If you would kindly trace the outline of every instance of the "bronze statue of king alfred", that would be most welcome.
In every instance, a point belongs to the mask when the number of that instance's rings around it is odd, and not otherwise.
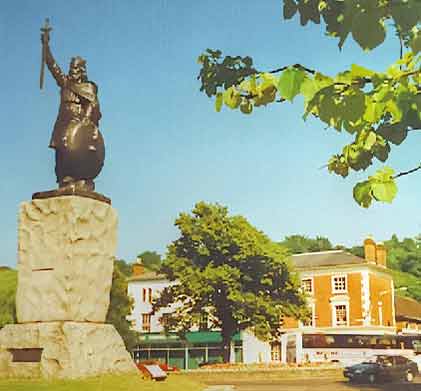
[[[50,30],[47,19],[45,26],[41,29],[42,55],[42,63],[40,83],[42,89],[44,65],[45,63],[60,88],[61,99],[58,115],[54,127],[49,147],[55,149],[55,171],[59,188],[55,193],[62,194],[93,193],[95,188],[93,179],[97,177],[103,167],[105,154],[104,140],[98,127],[101,114],[97,95],[98,91],[96,84],[88,80],[86,68],[86,61],[80,57],[72,57],[68,75],[64,74],[52,55],[49,44]]]

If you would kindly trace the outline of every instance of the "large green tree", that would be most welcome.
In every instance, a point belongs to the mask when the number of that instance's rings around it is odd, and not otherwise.
[[[130,274],[131,267],[123,260],[114,261],[114,267],[110,297],[110,304],[106,318],[106,322],[114,325],[116,329],[122,337],[126,346],[129,350],[137,344],[137,333],[130,328],[130,322],[125,318],[131,314],[133,306],[133,299],[128,296],[127,291],[127,278]]]
[[[242,216],[229,216],[227,208],[216,204],[198,202],[191,213],[181,213],[174,223],[180,231],[180,237],[170,244],[161,271],[169,280],[177,283],[166,288],[154,304],[155,310],[178,302],[175,312],[171,314],[166,323],[167,330],[185,332],[205,314],[213,322],[213,326],[221,328],[224,350],[224,360],[228,362],[230,355],[230,341],[236,332],[246,329],[252,329],[257,336],[263,339],[268,339],[277,334],[281,315],[303,318],[308,314],[304,296],[299,291],[299,279],[293,272],[287,260],[288,253],[286,249],[271,240],[263,233],[255,228]]]
[[[146,268],[150,270],[155,271],[159,270],[162,261],[161,259],[161,255],[154,251],[145,251],[138,255],[139,256],[137,257],[142,259],[143,264]]]
[[[351,134],[355,139],[329,159],[326,165],[329,172],[345,177],[352,171],[366,170],[376,160],[385,162],[393,145],[397,146],[406,140],[409,132],[421,129],[421,73],[420,69],[421,55],[421,0],[283,0],[283,19],[298,17],[302,26],[308,23],[324,24],[327,35],[339,40],[338,45],[340,49],[350,35],[364,51],[372,50],[385,40],[388,23],[401,42],[401,51],[385,71],[371,70],[355,64],[335,75],[330,76],[301,64],[284,65],[272,70],[259,70],[255,68],[251,57],[223,56],[221,51],[208,49],[197,58],[202,67],[198,77],[201,83],[200,89],[210,97],[215,97],[215,110],[220,111],[223,106],[249,114],[255,109],[265,105],[292,101],[298,94],[304,98],[304,120],[310,115],[316,117],[330,128]],[[353,191],[354,200],[364,207],[369,207],[373,201],[391,202],[397,193],[396,179],[420,169],[421,164],[414,162],[414,168],[398,173],[386,166],[379,169],[365,180],[356,184]]]
[[[280,242],[281,245],[289,249],[292,254],[298,254],[308,252],[314,252],[331,250],[334,248],[328,238],[320,236],[316,236],[314,239],[302,235],[296,234],[294,235],[286,236],[284,240]]]
[[[14,323],[16,322],[16,312],[15,301],[17,281],[17,272],[7,267],[0,267],[0,329],[7,324]]]

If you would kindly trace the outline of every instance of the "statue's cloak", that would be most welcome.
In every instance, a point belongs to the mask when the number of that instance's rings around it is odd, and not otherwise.
[[[67,80],[63,88],[68,89],[78,96],[89,102],[93,107],[90,117],[91,122],[97,127],[99,120],[101,117],[97,95],[98,88],[95,83],[91,82],[76,83],[69,80]],[[59,114],[59,115],[56,121],[51,138],[49,147],[52,148],[63,147],[63,137],[66,136],[69,127],[74,127],[75,123],[80,121],[82,119],[75,117],[64,116]],[[82,103],[82,109],[85,104]],[[74,123],[71,126],[70,123]]]
[[[88,100],[90,103],[95,104],[97,103],[97,86],[92,82],[76,83],[72,82],[68,82],[66,85],[67,89],[68,88],[77,95],[82,97]]]

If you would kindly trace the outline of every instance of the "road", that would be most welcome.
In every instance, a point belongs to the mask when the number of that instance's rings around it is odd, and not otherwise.
[[[292,380],[292,379],[277,381],[240,382],[223,385],[210,384],[206,391],[361,391],[421,391],[421,377],[418,377],[415,382],[410,384],[404,383],[388,383],[376,385],[360,384],[351,384],[347,381],[343,380],[329,379],[323,379],[313,378]]]

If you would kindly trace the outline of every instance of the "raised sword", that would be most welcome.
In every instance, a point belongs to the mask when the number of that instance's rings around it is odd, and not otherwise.
[[[44,72],[46,60],[46,48],[47,50],[46,44],[48,44],[49,34],[49,33],[52,29],[49,24],[49,18],[46,18],[44,26],[41,28],[42,36],[42,57],[41,61],[40,80],[40,89],[43,89],[44,79]]]

